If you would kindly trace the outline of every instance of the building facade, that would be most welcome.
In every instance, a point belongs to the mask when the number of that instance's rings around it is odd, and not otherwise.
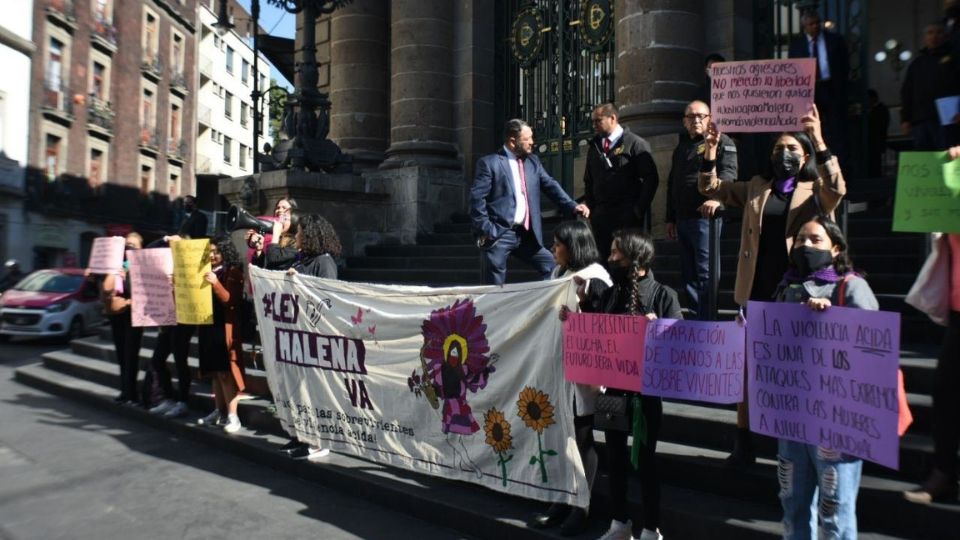
[[[217,178],[249,175],[254,172],[254,156],[258,149],[262,151],[264,142],[268,141],[268,122],[261,120],[261,132],[255,148],[253,144],[253,97],[254,77],[258,77],[259,91],[264,94],[260,101],[261,119],[269,116],[263,111],[269,111],[269,97],[265,92],[270,85],[270,65],[261,53],[257,63],[259,73],[253,73],[254,53],[250,43],[250,15],[232,1],[229,6],[235,28],[221,36],[214,27],[217,20],[217,0],[201,0],[198,10],[198,55],[199,87],[197,93],[198,110],[196,135],[197,143],[197,190],[201,208],[212,210],[222,210],[222,204],[217,195]]]
[[[35,267],[84,264],[93,237],[135,229],[150,234],[170,229],[172,201],[194,192],[196,57],[196,0],[37,0],[34,8],[33,33],[36,52],[32,70],[27,207]]]

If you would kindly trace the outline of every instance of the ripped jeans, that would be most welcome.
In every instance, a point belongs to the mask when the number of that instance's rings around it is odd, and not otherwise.
[[[861,479],[862,463],[860,459],[814,445],[779,439],[778,444],[778,477],[780,485],[780,497],[784,513],[784,540],[857,540],[856,500]],[[817,523],[819,518],[820,527],[817,534]]]

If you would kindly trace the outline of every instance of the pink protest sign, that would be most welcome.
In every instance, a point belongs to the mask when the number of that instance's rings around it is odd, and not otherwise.
[[[745,328],[736,322],[691,321],[667,319],[658,319],[647,323],[642,382],[642,393],[664,397],[725,404],[743,402]]]
[[[564,324],[564,370],[566,379],[573,382],[640,392],[644,349],[644,337],[648,320],[641,316],[614,315],[590,313],[570,313]]]
[[[803,59],[771,60],[714,63],[711,67],[711,119],[721,132],[765,132],[802,131],[801,117],[810,111],[814,102],[815,70],[815,60],[808,58]]]
[[[176,324],[176,311],[171,280],[173,269],[173,258],[170,248],[154,248],[128,251],[127,255],[130,263],[131,297],[131,307],[132,327],[150,326],[167,326]]]
[[[754,432],[828,448],[897,469],[899,456],[898,415],[899,314],[833,306],[823,312],[815,312],[803,304],[751,302],[748,306],[746,351],[747,356],[750,428]]]
[[[125,241],[123,237],[117,236],[111,237],[99,237],[94,239],[90,254],[88,267],[93,274],[114,274],[119,272],[122,268],[125,245]]]

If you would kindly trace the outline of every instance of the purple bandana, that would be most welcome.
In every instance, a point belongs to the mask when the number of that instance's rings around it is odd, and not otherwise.
[[[773,185],[774,189],[779,193],[784,194],[788,194],[792,193],[795,189],[797,182],[795,177],[791,177],[782,180],[778,179],[773,179]]]
[[[830,265],[820,269],[805,277],[800,276],[797,271],[793,268],[788,269],[783,278],[783,282],[788,283],[801,283],[813,279],[820,281],[837,283],[844,277],[837,273],[834,265]],[[857,275],[855,272],[848,272],[848,274]]]

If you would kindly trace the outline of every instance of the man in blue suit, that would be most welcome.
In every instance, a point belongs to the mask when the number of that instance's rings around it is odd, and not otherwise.
[[[545,194],[558,205],[563,212],[589,217],[589,208],[585,205],[576,203],[545,170],[539,160],[533,153],[533,131],[523,120],[513,119],[506,123],[504,135],[505,145],[496,153],[483,157],[478,161],[470,199],[470,209],[473,231],[484,256],[484,283],[501,285],[505,282],[507,259],[512,253],[533,266],[541,275],[542,279],[548,279],[554,266],[553,256],[544,246],[541,225],[541,192]]]

